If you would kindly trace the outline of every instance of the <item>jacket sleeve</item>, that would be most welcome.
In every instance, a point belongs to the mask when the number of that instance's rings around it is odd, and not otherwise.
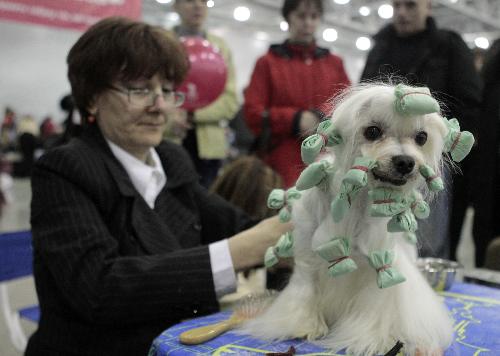
[[[379,50],[379,47],[376,43],[375,45],[369,52],[366,58],[365,65],[362,73],[360,78],[360,82],[363,82],[375,79],[380,75],[378,72],[379,70],[378,65],[375,61],[375,57]]]
[[[451,49],[449,57],[450,61],[449,91],[450,99],[450,112],[458,118],[460,122],[462,130],[468,130],[477,136],[478,130],[479,111],[481,103],[482,83],[479,75],[475,68],[472,53],[460,36],[452,32],[450,40]]]
[[[272,102],[273,90],[274,86],[272,82],[271,70],[265,55],[257,61],[248,86],[245,90],[244,96],[245,100],[244,105],[244,114],[246,122],[255,135],[259,135],[262,129],[262,115],[264,111],[268,111],[269,119],[272,133],[274,138],[291,136],[292,132],[293,122],[295,114],[301,109],[292,105],[276,105]]]
[[[90,177],[100,173],[78,163],[74,156],[53,155],[41,159],[35,168],[32,179],[32,211],[31,220],[34,242],[35,268],[38,260],[44,268],[45,283],[57,286],[53,292],[58,295],[56,299],[64,301],[81,319],[93,324],[130,324],[155,320],[174,320],[193,316],[193,310],[201,313],[213,312],[217,306],[207,245],[152,255],[128,255],[120,251],[119,240],[127,236],[113,236],[101,214],[102,207],[89,195],[87,187],[80,183],[84,180],[93,181]]]
[[[205,107],[195,111],[194,116],[195,123],[217,123],[223,120],[229,121],[235,116],[239,106],[236,93],[236,76],[231,52],[225,43],[221,38],[210,35],[208,37],[209,41],[214,43],[219,48],[226,63],[227,69],[227,80],[223,91],[219,97],[211,104]]]

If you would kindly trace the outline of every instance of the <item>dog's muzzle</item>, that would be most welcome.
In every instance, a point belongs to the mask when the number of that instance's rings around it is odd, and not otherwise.
[[[390,172],[385,172],[381,169],[375,168],[372,171],[374,178],[383,182],[389,183],[393,185],[400,186],[404,185],[412,174],[414,170],[415,166],[415,161],[413,157],[406,155],[398,155],[392,157],[391,161],[391,165]]]

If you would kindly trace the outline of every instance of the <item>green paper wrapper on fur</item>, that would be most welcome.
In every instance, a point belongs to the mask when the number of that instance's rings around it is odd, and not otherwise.
[[[332,178],[335,172],[335,168],[334,165],[325,160],[320,160],[322,161],[312,163],[303,170],[300,175],[296,183],[296,187],[298,191],[306,190],[312,188],[316,186],[322,186],[327,185]]]
[[[269,195],[268,197],[267,204],[268,208],[273,209],[279,209],[283,207],[285,200],[285,191],[282,189],[273,189]]]
[[[415,88],[406,86],[402,84],[400,84],[395,87],[394,93],[396,98],[394,104],[395,111],[402,115],[407,116],[423,115],[431,113],[435,113],[439,111],[439,104],[431,95],[429,89],[425,87]]]
[[[357,265],[350,257],[350,241],[346,238],[339,237],[331,241],[316,248],[315,250],[320,256],[320,257],[329,262],[328,273],[331,277],[339,276],[353,271],[357,269]]]
[[[404,234],[404,236],[407,241],[408,242],[414,245],[416,245],[417,241],[417,237],[415,233],[413,232],[408,232]]]
[[[340,187],[340,191],[333,201],[331,205],[331,213],[334,221],[338,222],[342,220],[346,213],[350,208],[354,200],[357,196],[362,187],[356,186],[348,183],[342,182]]]
[[[473,134],[467,131],[460,131],[460,128],[458,120],[454,118],[450,120],[443,118],[449,130],[445,140],[444,148],[444,152],[449,152],[454,162],[458,162],[462,161],[469,153],[474,143],[474,138]]]
[[[430,213],[430,208],[427,202],[424,201],[421,194],[417,191],[413,191],[411,198],[412,202],[411,203],[411,209],[416,218],[421,219],[427,219]]]
[[[392,266],[394,258],[394,251],[390,250],[382,250],[380,251],[375,251],[371,252],[368,259],[370,264],[377,272],[377,284],[379,288],[385,288],[390,287],[405,281],[406,279],[399,271]]]
[[[294,187],[292,187],[287,190],[279,189],[273,189],[269,195],[267,202],[267,206],[271,209],[280,209],[286,205],[291,204],[293,200],[297,200],[301,197],[301,193]]]
[[[410,200],[406,197],[400,192],[392,189],[383,187],[379,187],[369,191],[368,193],[370,198],[372,199],[372,204],[370,210],[371,216],[378,217],[382,217],[393,216],[402,212],[408,209],[410,205]]]
[[[264,264],[266,268],[269,268],[273,266],[278,263],[279,260],[275,253],[274,248],[275,247],[269,247],[266,251],[264,259]]]
[[[418,224],[414,215],[410,210],[407,210],[394,216],[390,219],[387,225],[387,232],[415,232],[418,228]]]
[[[298,199],[301,197],[301,193],[294,187],[290,187],[286,192],[281,189],[274,189],[270,194],[268,198],[268,207],[272,209],[281,209],[279,213],[279,218],[281,222],[286,222],[290,221],[293,201]]]
[[[421,175],[425,178],[427,185],[431,191],[439,191],[444,189],[444,184],[441,177],[437,176],[433,169],[430,166],[426,165],[421,165],[419,168]]]
[[[286,232],[288,233],[283,234],[278,241],[274,247],[270,247],[266,250],[265,259],[264,263],[267,268],[271,267],[277,263],[280,257],[281,258],[293,257],[293,249],[294,243],[293,236],[290,232]]]
[[[375,160],[368,157],[359,157],[355,159],[353,166],[346,174],[343,179],[343,181],[354,185],[362,186],[366,186],[368,179],[368,171],[376,167],[377,163]]]
[[[325,146],[330,147],[334,145],[342,143],[342,138],[335,129],[334,125],[330,120],[326,120],[321,122],[318,126],[316,133],[304,139],[301,145],[301,156],[304,163],[309,164],[313,163],[318,155]]]
[[[292,216],[291,206],[289,205],[287,205],[280,210],[278,215],[279,217],[280,222],[285,223],[290,221]]]
[[[294,242],[293,236],[291,232],[286,232],[288,233],[283,234],[278,241],[275,246],[275,252],[278,257],[286,258],[291,257],[293,256],[293,252]]]

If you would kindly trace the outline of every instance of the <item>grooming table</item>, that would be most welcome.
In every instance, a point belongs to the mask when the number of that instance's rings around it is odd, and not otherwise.
[[[445,302],[455,321],[455,339],[450,348],[445,352],[445,356],[464,356],[487,355],[496,356],[500,355],[500,289],[465,283],[455,283],[449,291],[440,293],[445,298]],[[232,312],[222,312],[215,314],[183,322],[166,330],[155,339],[149,352],[149,356],[208,355],[230,356],[239,355],[266,355],[266,353],[286,353],[292,345],[295,349],[295,355],[345,355],[341,352],[337,354],[325,349],[299,339],[290,340],[279,342],[268,342],[259,340],[243,335],[239,335],[229,332],[203,344],[191,346],[180,344],[178,338],[181,333],[189,329],[214,323],[229,318]]]

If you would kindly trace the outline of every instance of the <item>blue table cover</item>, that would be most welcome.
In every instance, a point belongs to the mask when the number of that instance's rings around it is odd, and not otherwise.
[[[464,283],[455,283],[449,291],[440,293],[445,297],[445,302],[454,320],[455,332],[455,338],[453,343],[445,353],[445,356],[466,356],[491,355],[500,356],[500,289]],[[280,342],[271,342],[259,340],[250,337],[229,332],[203,344],[191,346],[180,344],[178,338],[181,333],[189,329],[214,323],[229,318],[231,311],[219,313],[183,322],[166,330],[155,339],[148,356],[181,355],[216,355],[220,356],[231,355],[264,355],[271,352],[286,352],[293,345],[296,351],[296,355],[345,355],[341,352],[337,354],[302,340],[297,339]]]

